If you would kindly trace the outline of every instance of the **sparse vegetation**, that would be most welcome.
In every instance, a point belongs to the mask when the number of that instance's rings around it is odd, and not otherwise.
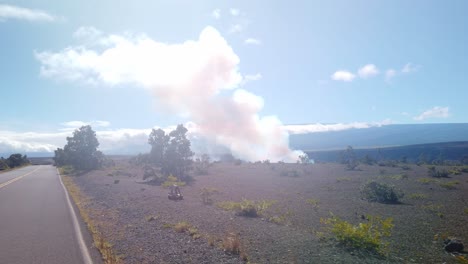
[[[425,194],[419,193],[413,193],[407,196],[411,199],[419,200],[428,198],[429,197]]]
[[[432,213],[433,213],[441,218],[444,216],[441,210],[443,207],[443,205],[439,204],[435,204],[429,203],[431,204],[428,204],[421,206],[421,208]]]
[[[188,229],[192,226],[188,223],[189,222],[184,221],[176,223],[173,227],[176,232],[181,233],[188,231]]]
[[[393,204],[398,203],[400,199],[405,195],[394,186],[383,183],[381,183],[374,181],[370,181],[361,187],[361,194],[363,197],[365,199],[372,202],[387,203]]]
[[[178,178],[172,175],[171,175],[167,177],[167,180],[161,185],[165,188],[167,188],[174,185],[181,186],[185,186],[186,184],[185,182],[181,181],[178,180]]]
[[[273,200],[267,200],[255,201],[244,199],[243,198],[241,202],[225,201],[217,204],[218,207],[228,211],[236,211],[237,215],[249,217],[256,217],[263,214],[266,210],[277,202]]]
[[[319,200],[315,199],[308,199],[307,198],[306,203],[310,205],[315,209],[318,209],[319,207]]]
[[[321,222],[327,225],[337,241],[347,247],[355,249],[371,251],[381,254],[385,253],[385,250],[388,244],[382,240],[383,238],[391,235],[391,231],[393,227],[393,218],[382,219],[380,216],[366,216],[367,222],[359,223],[358,225],[354,225],[333,215],[331,218],[325,219],[321,219]]]
[[[441,186],[443,188],[447,189],[452,190],[456,189],[456,184],[457,186],[460,182],[456,180],[455,181],[451,181],[443,183],[440,183],[439,186]]]
[[[408,175],[404,174],[396,174],[394,175],[389,175],[379,176],[382,178],[396,180],[401,180],[408,179]]]
[[[435,179],[429,178],[419,178],[417,181],[424,184],[434,183],[438,183],[439,181]]]
[[[349,182],[353,180],[349,177],[340,177],[335,180],[339,183],[340,182]]]
[[[213,204],[213,200],[212,196],[215,194],[219,193],[219,190],[215,188],[209,187],[205,187],[204,189],[203,187],[200,193],[202,200],[203,203],[207,205],[209,205]]]
[[[296,170],[283,170],[282,172],[281,170],[280,176],[285,177],[299,177],[299,172]]]

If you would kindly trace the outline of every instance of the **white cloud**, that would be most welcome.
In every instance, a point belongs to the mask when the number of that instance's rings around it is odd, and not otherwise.
[[[253,81],[257,81],[262,79],[264,77],[260,74],[262,73],[257,73],[255,74],[248,74],[244,76],[242,83],[242,85],[244,85],[249,82]]]
[[[366,79],[370,77],[372,77],[379,74],[379,71],[377,67],[373,64],[368,64],[362,67],[358,70],[358,74],[361,78]]]
[[[333,80],[340,81],[351,82],[356,76],[352,73],[348,71],[344,70],[338,70],[340,71],[336,71],[331,77]]]
[[[409,73],[415,72],[419,70],[420,66],[416,65],[413,65],[412,63],[409,63],[405,64],[401,71],[401,72],[406,74]]]
[[[259,116],[263,104],[262,98],[239,88],[245,80],[259,79],[262,75],[242,76],[239,71],[240,59],[227,42],[214,27],[205,27],[197,39],[173,44],[156,41],[145,35],[102,35],[98,42],[100,46],[91,47],[84,45],[72,46],[57,52],[44,51],[35,53],[41,64],[41,75],[50,78],[91,82],[110,86],[128,84],[145,89],[150,93],[164,110],[191,119],[200,137],[204,137],[208,144],[225,146],[237,157],[251,161],[268,159],[273,160],[296,161],[300,152],[289,150],[288,133],[282,127],[281,121],[276,116]],[[220,95],[221,90],[235,89],[230,96]]]
[[[221,17],[221,10],[219,9],[214,9],[211,14],[213,18],[218,19]]]
[[[0,21],[4,20],[13,19],[32,21],[37,21],[52,22],[56,20],[56,18],[50,14],[44,11],[40,10],[31,9],[10,5],[0,4]]]
[[[393,69],[388,69],[385,73],[385,79],[387,82],[391,80],[392,78],[396,76],[396,71]]]
[[[248,38],[244,40],[244,44],[251,45],[261,45],[261,41],[258,39],[252,38]]]
[[[60,124],[66,127],[64,130],[80,128],[80,127],[88,125],[92,126],[93,128],[98,127],[108,127],[110,126],[110,122],[106,121],[97,120],[88,122],[78,121],[70,121],[62,123]]]
[[[0,131],[0,153],[11,153],[18,152],[22,153],[27,152],[52,152],[58,148],[62,148],[66,143],[66,138],[72,135],[73,130],[69,130],[45,133],[27,132]],[[103,131],[95,130],[98,140],[100,143],[99,149],[108,154],[136,154],[140,152],[148,151],[149,147],[147,140],[151,129],[120,129],[116,130],[107,130]]]
[[[230,14],[233,16],[239,16],[240,14],[240,10],[236,8],[230,8]]]
[[[243,31],[244,27],[243,25],[239,24],[235,24],[233,25],[232,25],[229,31],[229,33],[239,33]]]
[[[291,134],[299,134],[314,133],[325,132],[340,131],[352,129],[361,129],[374,127],[378,127],[386,125],[392,124],[392,120],[387,119],[380,122],[373,123],[361,122],[348,123],[326,124],[317,123],[315,124],[293,125],[285,125],[284,128]]]
[[[420,121],[425,120],[431,118],[447,118],[450,116],[449,107],[442,107],[436,106],[432,108],[425,111],[419,115],[414,117],[414,120]]]

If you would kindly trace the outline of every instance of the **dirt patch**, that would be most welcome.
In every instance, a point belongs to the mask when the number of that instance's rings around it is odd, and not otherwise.
[[[116,160],[114,167],[95,171],[74,178],[75,182],[90,199],[88,206],[97,209],[108,210],[114,213],[100,215],[99,221],[108,222],[112,229],[102,230],[106,238],[113,245],[113,249],[125,263],[243,263],[245,259],[253,263],[456,263],[455,258],[443,250],[442,236],[454,236],[468,242],[467,214],[464,210],[468,207],[468,174],[453,175],[450,179],[440,179],[436,182],[425,183],[419,179],[427,176],[427,167],[412,165],[408,168],[369,166],[360,165],[358,170],[350,171],[340,164],[244,164],[240,165],[216,163],[209,167],[207,175],[195,176],[195,182],[181,188],[185,199],[181,201],[167,200],[167,188],[142,183],[143,170],[123,160]],[[389,239],[388,255],[384,257],[356,250],[343,248],[326,233],[323,239],[324,226],[319,219],[330,217],[330,213],[354,224],[365,221],[365,215],[377,215],[385,218],[392,217],[395,226]],[[388,204],[372,203],[361,199],[360,187],[370,179],[394,185],[405,193],[401,204]],[[239,202],[243,199],[274,202],[263,214],[255,218],[240,216],[236,212],[221,209],[215,204],[225,201]],[[231,253],[222,246],[230,235],[239,238],[240,254]],[[189,232],[178,232],[172,227],[179,222],[186,222],[196,230],[196,236]],[[446,181],[458,181],[454,189],[448,189],[441,186]],[[210,190],[207,200],[206,190]]]

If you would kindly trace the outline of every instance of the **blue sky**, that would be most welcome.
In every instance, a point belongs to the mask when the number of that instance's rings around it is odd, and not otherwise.
[[[218,83],[214,93],[200,92],[224,110],[221,101],[242,97],[249,109],[246,119],[259,118],[254,123],[261,137],[270,137],[261,132],[272,123],[279,125],[340,123],[347,127],[394,123],[439,123],[466,122],[467,110],[465,99],[468,95],[466,74],[468,38],[466,33],[468,2],[464,1],[195,1],[1,1],[0,6],[0,79],[2,110],[0,121],[0,153],[16,145],[16,149],[27,149],[26,132],[42,135],[61,135],[80,124],[91,123],[99,131],[146,131],[153,127],[166,127],[180,123],[193,122],[197,124],[206,122],[207,112],[195,109],[202,101],[185,100],[168,103],[167,89],[179,89],[172,78],[166,82],[158,79],[173,73],[166,69],[150,71],[176,61],[174,69],[183,68],[201,51],[182,44],[191,41],[202,43],[200,36],[208,27],[207,39],[215,38],[220,45],[211,47],[220,53],[206,53],[229,64],[225,72],[216,71],[213,80],[230,75]],[[153,62],[132,61],[136,55],[120,46],[122,40],[114,41],[116,36],[134,45],[135,49],[148,51]],[[102,56],[92,61],[106,66],[82,65],[91,51],[99,56],[119,46],[120,57],[107,59]],[[41,140],[34,136],[32,150],[48,150],[62,142]],[[187,54],[184,58],[158,58],[156,54],[164,54],[178,45],[183,47],[176,52]],[[207,124],[199,130],[212,137],[223,129],[206,131],[211,125]],[[147,50],[136,44],[143,39],[155,44]],[[180,96],[196,96],[191,85]],[[241,144],[227,147],[238,152],[246,152]],[[213,140],[226,147],[226,141],[231,135]],[[168,49],[152,53],[163,43]],[[187,66],[191,77],[197,69]],[[261,118],[275,116],[274,122]]]

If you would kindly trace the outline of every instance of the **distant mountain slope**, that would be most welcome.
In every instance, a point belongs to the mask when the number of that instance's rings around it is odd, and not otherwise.
[[[421,124],[399,125],[390,125],[360,129],[354,129],[339,131],[290,135],[290,144],[291,148],[311,151],[324,150],[343,149],[350,145],[356,148],[366,148],[410,145],[461,141],[468,141],[468,123],[458,123],[454,124]]]
[[[424,161],[430,163],[436,160],[446,160],[459,161],[465,163],[468,161],[468,141],[463,142],[450,142],[402,146],[394,147],[360,149],[355,149],[354,151],[357,157],[361,158],[367,155],[375,160],[400,160],[404,157],[410,162]],[[306,151],[309,157],[319,162],[339,162],[341,158],[341,150]]]

